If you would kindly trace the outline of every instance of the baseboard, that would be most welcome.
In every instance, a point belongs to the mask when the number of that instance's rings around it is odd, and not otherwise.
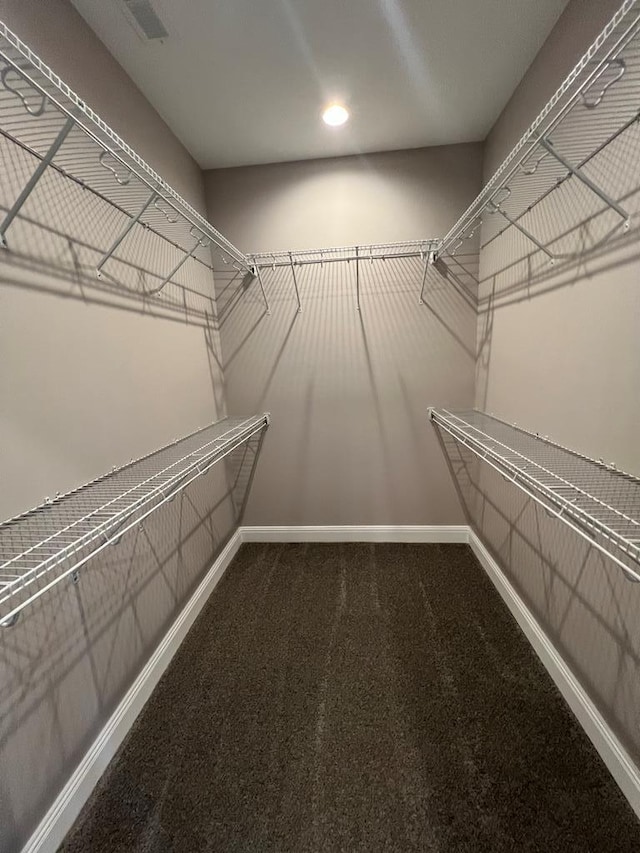
[[[469,529],[469,545],[518,623],[553,680],[636,814],[640,819],[640,771],[580,683],[496,561],[474,531]]]
[[[417,525],[389,526],[363,526],[245,526],[240,529],[243,542],[367,542],[468,543],[468,527],[464,525],[445,525],[439,526]]]
[[[80,812],[108,764],[115,754],[170,662],[199,613],[240,547],[242,539],[237,530],[227,543],[193,594],[152,656],[123,698],[115,711],[23,849],[22,853],[55,853]]]

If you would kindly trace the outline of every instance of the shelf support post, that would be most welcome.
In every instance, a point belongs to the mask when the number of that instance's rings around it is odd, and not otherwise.
[[[256,471],[258,461],[269,422],[259,432],[259,438],[254,453],[254,457],[252,461],[252,465],[241,507],[240,508],[237,519],[237,525],[240,526],[243,522]]]
[[[263,299],[265,303],[266,311],[267,315],[271,314],[270,308],[263,282],[259,266],[255,264],[252,269],[252,273],[258,280],[262,293]]]
[[[487,211],[491,214],[498,213],[529,240],[540,249],[543,253],[547,255],[552,263],[555,259],[554,254],[529,231],[518,223],[519,222],[504,211],[499,205],[490,200],[487,206]]]
[[[295,266],[291,252],[288,253],[289,258],[293,281],[294,286],[298,305],[298,312],[301,312],[302,310],[299,292],[296,274],[295,270]]]
[[[96,270],[96,274],[100,279],[102,268],[133,228],[135,224],[139,222],[141,218],[151,204],[157,197],[156,193],[152,192],[139,211],[135,216],[131,218],[123,230],[113,243],[107,252],[103,256],[97,265]]]
[[[433,253],[429,251],[424,254],[424,265],[419,302],[420,305],[424,304],[424,294],[429,266],[432,261],[433,257]]]
[[[577,167],[572,164],[557,151],[552,143],[545,136],[539,136],[539,142],[542,147],[558,161],[570,174],[574,176],[602,200],[605,204],[616,212],[624,222],[624,227],[626,231],[629,227],[630,218],[628,212],[623,208]]]
[[[33,190],[41,177],[51,162],[75,124],[75,120],[69,117],[59,132],[57,136],[44,156],[41,160],[11,208],[7,213],[3,221],[0,225],[0,245],[6,248],[6,232]]]
[[[205,247],[209,244],[205,239],[203,234],[201,237],[197,237],[194,245],[188,253],[185,253],[181,259],[172,270],[164,279],[159,286],[147,292],[147,294],[152,295],[159,293],[180,269],[185,264],[187,260],[193,256],[199,246]]]

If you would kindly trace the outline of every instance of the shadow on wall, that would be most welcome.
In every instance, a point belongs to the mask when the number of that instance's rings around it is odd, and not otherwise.
[[[167,631],[241,518],[261,442],[256,439],[227,456],[227,484],[222,463],[194,482],[114,545],[101,552],[80,571],[77,585],[67,578],[27,608],[14,627],[0,629],[0,820],[3,852],[18,851],[90,746],[128,688]]]
[[[44,174],[7,230],[5,249],[0,250],[0,285],[77,301],[89,306],[100,306],[201,329],[209,363],[213,396],[217,412],[224,413],[225,403],[220,364],[218,325],[212,271],[202,258],[190,257],[159,291],[163,279],[184,257],[184,251],[141,226],[134,227],[97,276],[97,269],[108,247],[127,225],[128,217],[81,184],[50,168]],[[0,192],[0,221],[4,218],[37,160],[4,138],[0,147],[0,164],[8,177]],[[219,277],[224,280],[230,274],[222,269]]]
[[[470,230],[444,254],[443,260],[461,275],[466,275],[479,286],[479,305],[481,309],[491,300],[498,305],[508,304],[569,283],[584,272],[583,265],[586,257],[601,259],[611,252],[637,243],[637,225],[633,225],[640,210],[640,122],[636,116],[579,164],[584,181],[556,164],[557,174],[554,180],[537,177],[539,165],[541,172],[552,158],[545,154],[532,164],[528,162],[509,179],[518,188],[512,192],[508,185],[495,194],[495,204],[487,206],[480,217],[475,219]],[[585,181],[591,181],[605,196],[596,194]],[[611,120],[611,114],[604,110],[603,121]],[[591,122],[598,121],[598,112],[590,116]],[[612,104],[613,115],[621,105]]]
[[[158,281],[139,263],[133,260],[112,262],[109,269],[105,268],[99,278],[96,274],[96,266],[103,254],[100,245],[90,242],[90,233],[99,234],[103,226],[103,219],[110,206],[103,204],[101,209],[81,218],[85,237],[81,238],[24,216],[15,219],[7,236],[8,248],[0,251],[0,284],[79,301],[85,304],[106,307],[203,329],[204,341],[215,362],[219,362],[216,308],[211,270],[197,260],[190,260],[179,270],[180,281],[172,280],[159,292],[152,292]],[[32,194],[31,205],[36,203],[37,191]],[[166,242],[158,240],[159,249]],[[0,207],[0,216],[7,209]]]
[[[0,136],[0,168],[3,178],[0,188],[0,216],[6,248],[0,252],[0,284],[80,302],[88,306],[101,306],[202,329],[212,373],[219,370],[220,355],[213,278],[214,267],[218,264],[220,280],[224,280],[234,273],[222,259],[200,243],[191,254],[194,238],[186,228],[176,231],[184,246],[160,236],[156,223],[176,223],[178,215],[156,198],[138,221],[73,175],[75,147],[85,139],[79,131],[74,131],[19,207],[14,219],[12,211],[41,160],[7,133]],[[149,190],[132,180],[130,184],[119,180],[110,165],[103,180],[110,193],[117,185],[124,204],[131,209],[141,191],[148,196]],[[219,375],[213,382],[217,412],[224,412],[224,396]],[[64,170],[70,157],[71,173]],[[96,146],[96,159],[101,150]]]
[[[640,761],[640,629],[637,617],[640,601],[640,585],[630,582],[619,568],[562,523],[552,518],[518,489],[479,461],[473,454],[445,435],[440,440],[468,519],[497,559],[511,583],[533,613],[559,653],[569,665],[636,762]]]
[[[33,456],[19,475],[25,482],[33,473],[36,498],[29,498],[29,488],[16,487],[16,499],[4,501],[0,518],[17,513],[55,489],[65,491],[204,423],[226,415],[226,408],[211,253],[202,247],[185,261],[185,249],[157,235],[153,228],[134,223],[129,215],[57,167],[48,166],[12,220],[5,218],[40,160],[5,135],[0,136],[0,220],[5,231],[6,247],[0,250],[0,284],[6,327],[3,331],[1,390],[7,418],[5,449],[17,433],[24,437],[16,451]],[[44,456],[54,485],[38,491],[46,476],[38,476],[38,454]],[[8,482],[18,474],[7,459]],[[124,233],[123,240],[103,264],[108,251]],[[151,205],[158,220],[169,214]],[[230,275],[226,269],[219,272],[222,282]],[[159,284],[180,266],[160,290]],[[105,183],[114,176],[105,171]]]
[[[155,220],[174,222],[174,216],[157,203],[148,207],[154,213],[148,223],[138,222],[81,181],[68,175],[56,164],[47,168],[19,208],[15,219],[6,218],[40,162],[39,158],[4,134],[0,142],[0,166],[3,176],[0,192],[0,221],[6,229],[7,252],[3,253],[2,264],[25,266],[29,272],[38,271],[49,275],[48,289],[66,296],[113,303],[149,314],[207,327],[215,313],[211,273],[213,262],[210,252],[201,246],[181,265],[188,249],[161,237],[154,227]],[[121,196],[129,206],[134,205],[139,187],[120,186]],[[58,156],[72,156],[74,139],[63,144]],[[110,171],[104,180],[115,184],[116,178]],[[29,277],[20,279],[23,286],[29,286]],[[127,193],[133,193],[132,200],[128,200]]]
[[[480,297],[478,305],[478,354],[476,398],[480,409],[485,410],[489,396],[489,388],[493,335],[496,313],[520,303],[529,303],[533,300],[576,285],[585,280],[630,266],[640,260],[639,240],[640,236],[640,227],[632,227],[626,232],[622,232],[596,249],[587,249],[576,258],[552,265],[546,263],[522,285],[514,281],[510,286],[503,283],[502,290],[499,276],[492,276],[488,281],[480,283]]]
[[[572,286],[586,278],[605,273],[638,260],[640,197],[640,123],[637,116],[580,164],[583,175],[601,188],[628,217],[624,217],[576,177],[559,171],[557,180],[543,192],[546,183],[536,184],[537,164],[527,164],[527,170],[516,171],[513,180],[518,189],[510,198],[508,188],[496,197],[504,200],[504,214],[498,201],[493,211],[486,209],[472,224],[469,231],[440,259],[453,275],[477,285],[479,310],[477,400],[480,408],[485,409],[489,395],[488,390],[495,312]],[[529,189],[523,175],[531,181]],[[601,119],[611,116],[606,110]],[[514,224],[505,219],[510,214]]]
[[[359,261],[359,311],[355,261],[295,266],[295,283],[291,267],[261,267],[261,274],[271,311],[268,316],[258,283],[245,287],[241,281],[218,289],[224,370],[230,410],[241,412],[270,410],[275,422],[256,479],[249,510],[249,524],[398,524],[453,523],[461,518],[454,489],[447,479],[445,466],[427,426],[427,406],[433,403],[460,407],[472,402],[476,319],[473,295],[444,278],[433,265],[429,265],[423,289],[424,261],[419,257]]]
[[[68,490],[109,469],[220,416],[226,412],[211,262],[203,249],[186,261],[160,291],[159,283],[185,256],[184,249],[158,237],[151,229],[135,226],[98,276],[95,269],[131,218],[77,181],[49,166],[6,231],[6,248],[0,249],[0,294],[3,306],[1,395],[2,399],[2,471],[4,516],[27,508],[24,497]],[[3,853],[20,850],[190,596],[242,515],[259,447],[243,445],[115,544],[101,552],[81,570],[77,586],[66,579],[25,610],[15,627],[0,629],[0,843]],[[2,135],[0,142],[0,218],[1,222],[33,172],[38,159]]]

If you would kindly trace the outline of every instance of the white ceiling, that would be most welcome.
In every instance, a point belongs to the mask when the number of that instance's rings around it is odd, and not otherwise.
[[[203,168],[211,168],[302,159],[483,140],[566,5],[567,0],[187,0],[151,0],[169,35],[165,42],[143,42],[126,17],[121,0],[71,0],[75,6]],[[334,99],[345,103],[351,111],[351,121],[342,128],[327,128],[319,118],[323,106]]]

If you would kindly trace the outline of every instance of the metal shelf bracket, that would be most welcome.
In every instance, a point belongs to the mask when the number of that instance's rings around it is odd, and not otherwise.
[[[424,262],[420,293],[418,303],[423,306],[424,303],[424,294],[428,273],[429,267],[434,261],[435,253],[430,251],[424,253],[423,262]]]
[[[289,252],[289,260],[292,276],[295,291],[298,307],[298,312],[302,312],[302,309],[296,274],[294,261],[293,256],[291,252]]]
[[[6,232],[15,218],[18,214],[56,154],[75,125],[73,118],[68,118],[44,156],[39,163],[0,225],[0,245],[6,248]]]
[[[123,230],[100,260],[96,267],[96,273],[99,278],[101,275],[101,271],[104,265],[111,257],[133,228],[141,219],[141,218],[152,203],[155,205],[158,198],[156,193],[152,192],[136,215],[131,218]]]
[[[624,230],[628,230],[630,222],[630,214],[605,192],[580,169],[572,164],[564,157],[560,153],[549,139],[543,136],[539,136],[539,142],[546,152],[552,156],[572,175],[581,182],[622,218]]]
[[[503,210],[502,206],[511,194],[511,188],[505,185],[502,190],[506,195],[499,201],[495,201],[495,196],[488,200],[484,208],[489,215],[498,214],[504,218],[508,223],[521,233],[548,257],[552,265],[555,258],[554,254],[526,228],[521,225],[518,221]]]
[[[251,269],[251,274],[258,280],[264,302],[267,315],[271,314],[270,306],[267,297],[261,273],[260,268],[257,264],[254,264]]]
[[[180,260],[158,286],[146,291],[147,295],[155,295],[161,292],[165,286],[169,283],[186,262],[190,258],[193,256],[199,247],[205,248],[209,246],[210,242],[208,238],[203,234],[197,232],[194,225],[189,231],[196,241],[189,252],[185,253]]]

